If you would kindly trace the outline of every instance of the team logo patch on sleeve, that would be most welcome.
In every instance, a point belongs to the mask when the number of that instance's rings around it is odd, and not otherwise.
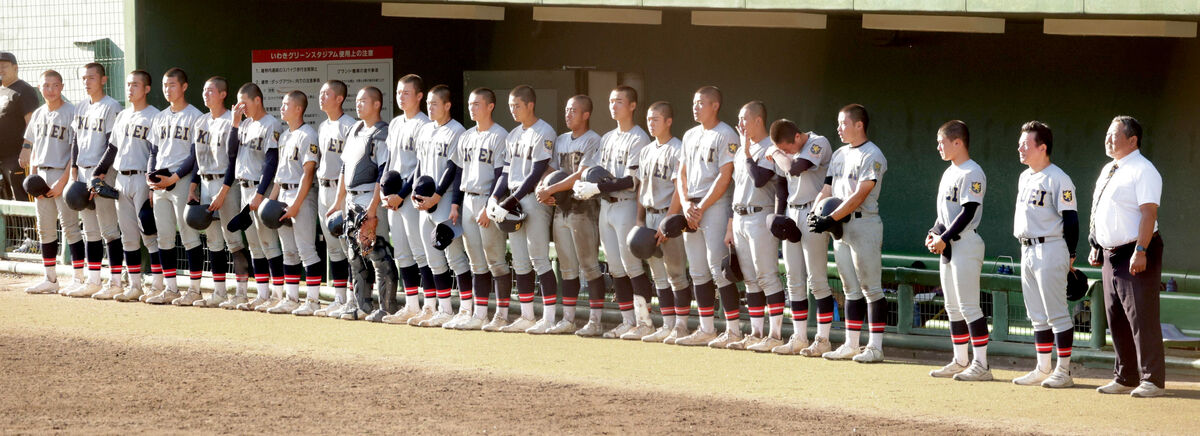
[[[810,148],[812,154],[816,155],[820,155],[821,148],[819,144],[814,143]]]
[[[319,154],[319,148],[317,144],[310,144],[309,151],[312,154]]]
[[[875,171],[880,171],[882,166],[883,165],[879,162],[874,162],[874,163],[873,167]]]
[[[1063,201],[1068,203],[1072,202],[1074,198],[1073,196],[1073,192],[1070,190],[1063,190],[1062,195]]]
[[[736,153],[736,152],[738,148],[738,144],[736,143],[731,143],[729,144],[728,145],[728,149],[730,153]]]
[[[544,142],[544,146],[549,150],[553,150],[553,141],[551,140],[545,140]]]
[[[972,182],[970,186],[971,193],[972,192],[976,194],[977,194],[981,193],[982,189],[982,183],[980,182]]]
[[[277,142],[280,136],[281,132],[277,131],[275,132],[273,132],[274,141],[275,139]]]

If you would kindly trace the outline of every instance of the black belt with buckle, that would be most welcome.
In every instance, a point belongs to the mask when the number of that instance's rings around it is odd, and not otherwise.
[[[663,209],[647,208],[649,207],[645,208],[645,209],[647,213],[656,214],[665,214],[667,211],[667,209]]]
[[[279,184],[280,188],[283,190],[289,190],[298,188],[301,185],[297,184]]]
[[[244,179],[238,179],[237,182],[241,187],[246,188],[254,187],[258,185],[258,182]]]
[[[208,180],[208,181],[220,179],[224,177],[224,175],[222,174],[201,174],[201,176],[204,180]]]
[[[862,218],[863,216],[862,212],[858,212],[856,211],[849,215],[845,218],[847,221],[853,218],[854,219]]]
[[[337,183],[337,179],[320,179],[319,183],[321,187],[335,187]]]
[[[125,176],[136,175],[142,173],[142,171],[138,170],[119,170],[118,173]]]
[[[607,196],[605,197],[600,197],[604,200],[610,203],[614,203],[627,200],[631,200],[633,198],[631,197],[622,197],[620,198],[616,197]]]
[[[807,202],[809,203],[799,204],[789,204],[788,207],[792,209],[802,210],[811,206],[813,202]]]
[[[472,196],[485,196],[489,194],[487,193],[482,193],[468,192],[464,192],[465,195]]]
[[[734,212],[740,215],[747,215],[757,213],[763,211],[764,209],[763,207],[755,206],[747,206],[735,205],[733,208]]]
[[[1035,238],[1018,238],[1022,246],[1031,246],[1037,244],[1044,243],[1047,239],[1044,237],[1039,237]]]

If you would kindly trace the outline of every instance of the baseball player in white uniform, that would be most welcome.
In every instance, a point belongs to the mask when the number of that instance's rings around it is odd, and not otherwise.
[[[1018,148],[1021,163],[1030,167],[1020,174],[1014,219],[1014,235],[1022,245],[1021,274],[1026,309],[1033,326],[1038,365],[1026,375],[1012,380],[1017,385],[1039,385],[1050,388],[1066,388],[1074,385],[1070,373],[1070,360],[1073,342],[1073,321],[1066,302],[1066,288],[1068,271],[1075,260],[1079,229],[1075,186],[1069,176],[1050,161],[1053,145],[1053,136],[1050,128],[1037,120],[1022,125]],[[1058,364],[1051,370],[1051,348],[1058,348]]]
[[[779,241],[771,232],[767,217],[774,212],[777,194],[783,179],[776,178],[776,165],[767,156],[773,154],[775,148],[766,127],[766,107],[761,101],[752,101],[741,108],[738,117],[738,129],[742,142],[734,158],[732,217],[729,221],[726,242],[736,251],[745,284],[747,307],[751,320],[751,335],[743,335],[737,319],[728,321],[724,344],[719,339],[709,344],[714,347],[768,352],[783,343],[781,335],[785,296],[778,272]],[[764,328],[764,310],[771,320],[769,335]]]
[[[837,349],[823,354],[826,359],[838,360],[851,358],[859,363],[878,362],[883,360],[882,346],[883,334],[886,324],[886,303],[883,299],[881,280],[882,221],[879,216],[878,199],[883,176],[887,169],[887,162],[880,148],[867,138],[869,115],[863,106],[851,103],[838,112],[838,135],[845,145],[834,152],[824,186],[815,201],[831,196],[843,199],[842,204],[829,216],[810,215],[809,229],[823,233],[836,221],[849,219],[843,226],[843,238],[834,241],[835,256],[846,297],[846,342]],[[865,317],[869,326],[868,346],[860,350],[860,334]]]
[[[810,232],[804,222],[814,204],[814,199],[822,189],[832,156],[832,148],[827,138],[812,132],[802,132],[791,120],[781,119],[772,123],[770,133],[776,149],[769,157],[775,164],[779,175],[787,180],[785,216],[798,226],[802,236],[799,242],[783,241],[783,256],[786,267],[788,295],[792,317],[793,335],[788,342],[771,350],[777,354],[800,354],[811,357],[819,356],[831,350],[829,338],[833,318],[834,300],[827,278],[828,234]],[[811,292],[817,306],[817,332],[810,344],[807,335],[807,323],[809,312],[808,296]]]
[[[284,95],[280,109],[281,119],[288,125],[279,140],[280,160],[271,197],[288,205],[280,220],[285,224],[278,228],[284,259],[286,298],[282,298],[279,303],[268,309],[267,313],[309,316],[319,309],[319,291],[321,278],[324,273],[324,264],[316,248],[316,237],[317,227],[323,220],[317,220],[317,198],[313,190],[316,170],[320,157],[317,132],[302,120],[309,101],[303,91],[293,90]],[[306,299],[302,307],[299,302],[299,286],[303,275],[306,286]]]
[[[79,211],[83,226],[88,272],[87,284],[67,294],[73,297],[96,297],[100,299],[110,299],[121,292],[123,253],[120,242],[120,235],[115,208],[115,200],[92,194],[95,208]],[[108,79],[104,67],[97,63],[89,63],[83,67],[82,80],[87,98],[75,105],[76,154],[75,163],[77,168],[73,180],[85,183],[91,182],[105,152],[109,146],[109,140],[116,116],[123,109],[118,102],[105,94],[104,88]],[[100,270],[105,248],[108,249],[111,275],[107,286],[101,289]],[[110,171],[105,175],[111,179],[115,176]]]
[[[196,161],[193,144],[195,124],[203,115],[199,110],[185,101],[185,93],[188,83],[186,74],[182,69],[172,68],[165,73],[163,79],[163,93],[170,106],[160,112],[152,122],[151,147],[147,170],[149,174],[162,170],[170,175],[147,174],[147,182],[150,188],[166,287],[161,293],[146,299],[146,303],[190,306],[201,297],[199,285],[203,269],[202,250],[198,231],[185,224],[185,211]],[[175,239],[177,230],[187,256],[190,281],[188,292],[181,296],[176,282],[175,273],[177,266]]]
[[[463,229],[463,244],[468,257],[473,279],[472,287],[475,307],[471,318],[451,324],[451,328],[466,330],[477,330],[486,327],[495,330],[507,324],[508,308],[512,284],[511,272],[505,257],[507,250],[507,235],[491,222],[487,215],[488,199],[504,167],[507,130],[495,123],[492,118],[496,97],[493,90],[486,88],[479,88],[472,91],[468,101],[468,113],[476,125],[461,135],[454,160],[461,168],[460,190],[464,195],[461,217]],[[490,322],[487,317],[489,296],[494,287],[497,295],[497,312]]]
[[[228,230],[228,224],[241,209],[240,191],[235,186],[233,166],[236,161],[236,147],[230,147],[231,142],[238,141],[237,131],[233,123],[234,113],[224,106],[228,92],[228,82],[224,77],[214,76],[205,82],[202,94],[209,113],[198,120],[194,128],[195,139],[194,144],[198,170],[198,176],[193,179],[189,201],[193,200],[203,205],[208,205],[208,210],[217,212],[218,216],[204,231],[206,238],[214,291],[208,298],[194,302],[193,306],[201,307],[234,309],[238,304],[247,303],[247,286],[250,258],[246,250],[241,233]],[[231,255],[235,266],[235,296],[228,300],[226,283]]]
[[[371,297],[372,285],[377,284],[381,295],[395,292],[397,283],[397,270],[392,255],[392,247],[387,238],[389,233],[387,221],[381,218],[380,180],[388,165],[388,125],[379,118],[383,95],[377,88],[368,85],[357,93],[356,110],[360,120],[351,127],[342,154],[343,167],[339,179],[336,207],[326,212],[327,217],[339,212],[347,216],[347,230],[345,236],[349,247],[348,252],[355,298],[349,298],[345,306],[337,316],[344,320],[363,319],[372,308]]]
[[[622,314],[622,323],[603,334],[605,338],[639,339],[654,332],[647,303],[654,292],[654,286],[642,267],[642,260],[632,254],[625,239],[637,221],[636,173],[642,148],[650,142],[650,136],[635,122],[634,115],[637,108],[638,97],[635,89],[628,86],[619,86],[611,91],[609,99],[610,114],[618,125],[601,138],[599,165],[609,171],[613,177],[612,181],[599,184],[585,181],[574,183],[575,198],[587,199],[599,195],[601,203],[600,215],[607,218],[599,223],[600,234],[610,274],[613,278],[617,302]]]
[[[24,133],[24,147],[31,148],[30,175],[40,175],[51,189],[43,196],[35,197],[38,230],[45,271],[45,280],[26,288],[26,293],[41,294],[57,293],[71,286],[61,286],[57,279],[56,266],[59,247],[57,224],[61,222],[64,238],[70,246],[72,262],[75,269],[75,285],[82,285],[85,281],[81,274],[84,253],[78,212],[69,208],[62,196],[70,178],[72,148],[75,132],[72,126],[76,107],[62,99],[61,93],[63,86],[62,76],[53,70],[48,70],[41,74],[40,90],[46,103],[34,111]]]
[[[144,294],[142,288],[142,259],[140,247],[143,243],[149,254],[152,273],[152,292],[160,292],[165,288],[156,234],[147,235],[141,231],[139,213],[141,209],[149,200],[149,188],[146,183],[146,163],[149,159],[152,122],[159,112],[157,108],[149,105],[146,98],[151,89],[152,77],[144,70],[135,70],[126,77],[126,100],[130,106],[117,115],[110,140],[111,145],[97,169],[97,176],[113,184],[120,194],[115,206],[121,233],[121,242],[130,285],[122,294],[116,295],[112,299],[123,302],[138,301]],[[116,177],[108,177],[109,165]]]
[[[676,338],[687,336],[687,319],[691,301],[687,270],[687,262],[683,239],[668,238],[657,230],[665,217],[681,213],[682,209],[679,197],[675,195],[675,178],[680,165],[681,141],[670,133],[673,120],[673,107],[665,101],[659,101],[649,105],[647,113],[647,128],[654,139],[642,148],[637,175],[639,181],[637,225],[655,229],[658,244],[662,252],[662,257],[652,257],[647,260],[657,293],[663,324],[657,331],[640,339],[645,342],[662,342],[672,335]],[[688,301],[688,307],[679,307],[678,301]]]
[[[566,178],[553,184],[547,178],[537,191],[538,201],[556,207],[552,225],[556,253],[561,277],[560,284],[564,318],[547,330],[531,330],[530,333],[564,334],[575,333],[580,336],[593,337],[604,333],[601,318],[603,312],[605,283],[601,274],[598,256],[600,243],[598,225],[601,201],[595,198],[586,200],[573,199],[565,204],[557,204],[554,194],[571,191],[582,175],[583,171],[598,164],[601,137],[590,128],[590,118],[593,108],[593,101],[587,95],[576,95],[567,101],[563,116],[569,131],[559,135],[555,142],[551,167],[566,174]],[[581,284],[580,275],[587,281],[590,301],[589,322],[581,329],[576,330],[574,323]]]
[[[405,291],[405,304],[403,309],[382,319],[385,323],[415,325],[436,315],[436,292],[432,271],[428,265],[420,229],[420,215],[411,197],[411,186],[401,191],[410,194],[404,197],[393,196],[384,200],[395,256]],[[387,169],[399,172],[404,180],[411,180],[418,167],[418,157],[416,149],[416,137],[422,126],[430,122],[429,117],[419,109],[424,98],[423,81],[419,75],[409,74],[400,78],[396,87],[396,97],[403,114],[392,119],[389,125],[387,135],[389,154]],[[424,305],[419,312],[419,288],[424,290]]]
[[[738,288],[724,276],[721,263],[728,254],[728,248],[724,240],[732,212],[730,187],[735,153],[739,140],[733,128],[718,119],[722,97],[719,89],[713,86],[704,86],[695,93],[692,106],[693,117],[700,124],[688,130],[683,137],[677,190],[684,214],[687,218],[689,228],[694,230],[683,235],[700,319],[700,327],[687,337],[679,338],[673,343],[678,345],[697,346],[705,345],[717,338],[713,318],[716,290],[721,289],[727,320],[738,319]]]
[[[234,125],[238,126],[239,142],[236,161],[234,167],[236,182],[240,188],[241,206],[251,211],[252,224],[245,232],[256,282],[257,294],[254,300],[236,307],[240,310],[252,310],[265,312],[276,304],[271,295],[282,296],[282,287],[284,283],[284,271],[282,254],[278,232],[265,226],[257,212],[260,205],[267,198],[278,167],[279,158],[278,141],[282,128],[277,118],[265,111],[261,89],[255,83],[246,83],[238,91],[238,103],[234,108]],[[240,119],[240,113],[245,113],[246,119]]]
[[[331,80],[323,84],[319,92],[319,102],[321,110],[326,114],[326,119],[322,121],[318,129],[318,144],[321,148],[321,159],[317,167],[318,210],[322,218],[326,212],[335,206],[338,178],[342,168],[341,156],[349,130],[355,122],[354,118],[344,112],[342,106],[347,96],[347,86],[341,80]],[[339,311],[348,299],[346,293],[350,270],[347,255],[348,248],[345,239],[333,236],[323,219],[319,224],[327,247],[329,266],[329,281],[334,290],[334,301],[329,306],[314,311],[315,316],[328,316]]]
[[[439,225],[461,226],[461,208],[463,197],[458,187],[461,177],[461,169],[453,159],[458,152],[459,138],[466,129],[450,116],[451,96],[449,88],[445,85],[437,85],[430,89],[426,102],[431,122],[423,125],[417,135],[417,152],[419,164],[413,180],[425,176],[431,177],[437,184],[434,194],[428,197],[413,194],[414,204],[420,212],[420,238],[424,244],[427,262],[434,277],[438,307],[438,313],[418,325],[426,327],[440,327],[454,318],[451,296],[451,288],[456,276],[460,299],[461,316],[470,317],[473,304],[472,297],[472,281],[469,262],[461,238],[455,238],[443,249],[436,248],[433,236]]]
[[[552,127],[534,113],[536,98],[533,88],[527,85],[519,85],[511,91],[508,99],[511,115],[519,124],[510,133],[506,141],[508,161],[498,186],[493,195],[497,205],[490,208],[490,220],[502,222],[508,213],[520,208],[526,216],[521,228],[509,234],[519,302],[521,306],[521,317],[499,330],[503,332],[524,332],[532,328],[546,329],[555,325],[557,300],[557,281],[549,259],[549,246],[551,223],[551,208],[537,201],[534,189],[548,170],[553,156],[555,135]],[[542,319],[535,326],[533,305],[535,280],[540,283],[544,307]]]
[[[963,381],[984,381],[992,379],[987,359],[987,344],[989,339],[987,321],[980,306],[980,276],[984,255],[984,242],[976,231],[982,216],[982,203],[988,185],[983,169],[969,157],[969,131],[966,124],[958,120],[952,120],[942,125],[937,132],[938,151],[942,159],[952,163],[943,174],[937,193],[937,217],[934,227],[925,237],[925,245],[932,253],[941,254],[940,273],[955,359],[944,367],[930,372],[932,377],[950,377]],[[975,358],[968,365],[968,343],[974,346]]]

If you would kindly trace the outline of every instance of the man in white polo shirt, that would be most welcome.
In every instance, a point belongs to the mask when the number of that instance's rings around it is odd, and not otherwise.
[[[1159,290],[1161,275],[1163,242],[1157,231],[1157,212],[1162,190],[1162,179],[1155,166],[1140,153],[1142,129],[1137,120],[1128,116],[1116,116],[1110,125],[1105,139],[1105,153],[1113,159],[1102,170],[1095,186],[1089,241],[1092,247],[1089,257],[1092,266],[1102,266],[1106,314],[1112,334],[1115,353],[1114,380],[1096,390],[1106,394],[1129,394],[1134,397],[1156,397],[1165,394],[1164,353],[1160,321]]]

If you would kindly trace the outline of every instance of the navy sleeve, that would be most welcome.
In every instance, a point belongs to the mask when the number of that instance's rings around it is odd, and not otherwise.
[[[601,192],[607,193],[617,191],[633,188],[634,186],[634,180],[632,176],[628,176],[608,182],[602,182],[597,184],[597,186]]]
[[[235,178],[237,157],[239,153],[240,141],[237,127],[233,127],[230,134],[229,143],[227,147],[228,160],[228,164],[225,176],[223,181],[224,185],[232,187],[234,184]]]
[[[508,183],[508,174],[503,172],[501,172],[496,178],[492,196],[498,200],[502,199],[508,195],[509,191],[507,187]]]
[[[263,173],[256,191],[260,195],[266,196],[277,171],[278,161],[278,148],[270,148],[266,152],[263,169]]]
[[[436,192],[440,195],[445,196],[447,191],[449,191],[452,187],[457,188],[458,183],[455,181],[459,179],[462,170],[452,161],[448,161],[447,166],[441,177],[436,189]]]
[[[974,217],[980,204],[976,202],[970,202],[965,204],[960,212],[951,224],[941,236],[942,240],[947,242],[961,233]]]
[[[156,162],[156,156],[158,151],[158,147],[151,142],[149,156],[147,163],[147,175],[155,170]]]
[[[824,184],[827,185],[832,185],[833,179],[831,176],[826,176],[824,180]]]
[[[1077,211],[1071,210],[1063,211],[1064,224],[1063,228],[1064,238],[1068,248],[1069,253],[1072,258],[1076,257],[1077,251],[1077,246],[1079,238],[1079,220]]]
[[[776,179],[776,214],[782,215],[786,215],[788,202],[788,184],[785,178],[780,177]]]
[[[179,169],[176,173],[181,179],[191,173],[195,169],[196,165],[196,158],[195,147],[194,142],[190,148],[188,157],[184,160]]]
[[[542,176],[549,167],[549,159],[545,159],[534,163],[531,174],[523,182],[516,192],[512,193],[512,195],[515,199],[520,200],[533,191],[540,180]]]
[[[794,158],[788,170],[788,174],[792,176],[799,176],[805,171],[813,167],[814,165],[811,161],[801,158]]]
[[[77,138],[72,138],[71,145],[71,154],[70,159],[72,168],[77,168],[78,147]]]
[[[94,170],[92,176],[95,177],[101,174],[106,174],[113,164],[117,150],[115,146],[110,142],[111,138],[111,134],[106,134],[106,148],[100,162]]]
[[[457,172],[451,187],[450,194],[452,203],[460,206],[460,211],[464,200],[465,195],[461,188],[461,170]]]
[[[746,163],[749,167],[749,173],[753,181],[756,188],[760,188],[766,185],[775,175],[774,171],[760,166],[757,162],[751,159],[747,159]]]

